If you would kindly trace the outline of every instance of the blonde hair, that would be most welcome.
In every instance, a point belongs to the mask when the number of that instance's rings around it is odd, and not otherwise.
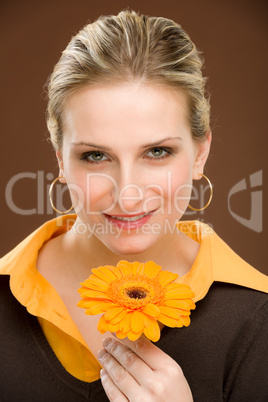
[[[102,83],[130,82],[134,80],[139,80],[146,83],[160,83],[177,88],[185,94],[188,108],[188,117],[193,137],[198,140],[203,140],[209,128],[210,108],[208,99],[205,95],[205,80],[201,71],[203,63],[200,54],[186,32],[179,25],[170,19],[140,15],[133,11],[122,11],[116,16],[103,16],[93,23],[88,24],[75,36],[71,40],[54,69],[47,86],[48,92],[47,125],[50,133],[51,141],[55,149],[60,149],[62,145],[63,117],[64,103],[72,93],[81,87],[87,85]]]

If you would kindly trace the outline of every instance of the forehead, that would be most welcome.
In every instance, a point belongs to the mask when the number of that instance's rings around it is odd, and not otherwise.
[[[189,128],[187,116],[187,104],[185,95],[180,91],[168,87],[163,85],[146,85],[138,83],[131,84],[86,86],[78,90],[70,96],[65,105],[64,110],[64,117],[63,134],[75,141],[81,141],[96,137],[100,137],[113,140],[119,137],[122,142],[126,138],[130,140],[145,138],[153,141],[158,139],[159,136],[167,134],[174,134],[185,131],[189,132]]]

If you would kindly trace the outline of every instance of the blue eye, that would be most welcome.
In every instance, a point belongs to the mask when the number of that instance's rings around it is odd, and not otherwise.
[[[88,152],[82,154],[81,160],[85,160],[91,163],[97,163],[102,162],[109,159],[101,152],[99,151],[92,151]]]

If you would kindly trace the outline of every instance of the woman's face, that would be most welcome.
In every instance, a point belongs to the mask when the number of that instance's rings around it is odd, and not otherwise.
[[[187,118],[186,102],[183,95],[165,86],[147,85],[135,83],[126,85],[85,86],[71,96],[65,106],[64,115],[63,146],[61,151],[57,153],[62,176],[68,185],[78,218],[76,223],[77,233],[92,235],[112,251],[120,255],[136,254],[165,243],[174,233],[174,223],[181,218],[188,205],[190,199],[192,180],[200,178],[209,151],[210,137],[202,144],[193,140]]]

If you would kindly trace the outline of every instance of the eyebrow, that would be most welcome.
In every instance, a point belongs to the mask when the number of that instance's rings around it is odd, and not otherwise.
[[[73,142],[72,141],[71,146],[79,146],[83,145],[108,151],[110,150],[110,148],[102,145],[92,144],[94,143],[80,142]],[[159,145],[164,142],[170,140],[175,140],[177,139],[182,140],[182,138],[180,137],[166,137],[155,142],[146,144],[141,147],[141,148],[145,149],[143,148],[153,147]]]

